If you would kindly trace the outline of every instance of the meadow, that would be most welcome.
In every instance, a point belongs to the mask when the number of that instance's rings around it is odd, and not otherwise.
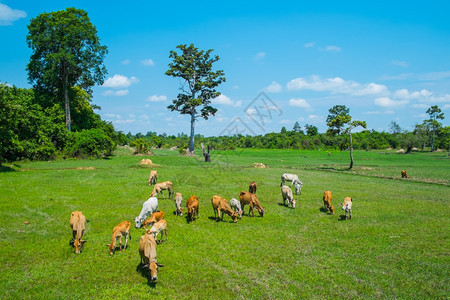
[[[0,176],[0,261],[2,269],[1,298],[103,298],[216,299],[381,298],[418,299],[448,299],[450,295],[450,225],[450,189],[450,162],[446,153],[415,153],[402,155],[387,151],[356,151],[354,170],[348,170],[349,152],[302,151],[292,150],[257,150],[211,151],[212,163],[204,163],[202,155],[191,157],[179,156],[177,151],[154,150],[155,156],[132,156],[129,150],[121,148],[108,160],[60,160],[45,162],[18,162],[3,167]],[[199,219],[189,224],[185,217],[174,216],[174,200],[159,199],[159,209],[165,212],[168,225],[168,241],[157,246],[158,262],[162,263],[156,284],[149,283],[141,271],[137,242],[145,230],[132,227],[129,248],[110,257],[106,244],[110,244],[113,227],[125,219],[133,222],[152,189],[147,183],[150,168],[159,171],[159,181],[171,180],[176,191],[183,193],[183,205],[190,195],[198,195],[200,203]],[[252,179],[258,182],[257,196],[265,210],[265,216],[248,217],[247,212],[235,225],[227,215],[219,222],[215,221],[210,199],[217,194],[229,200],[247,188]],[[280,175],[285,172],[296,173],[303,182],[302,195],[297,197],[296,210],[281,204]],[[84,236],[86,242],[83,252],[77,256],[69,243],[72,233],[68,222],[72,210],[81,210],[89,220]],[[339,204],[346,195],[353,198],[353,219],[342,221]],[[322,197],[324,190],[332,190],[336,215],[331,215],[321,209],[323,205]],[[138,165],[142,158],[150,158],[156,166],[151,167]],[[409,179],[400,179],[401,169],[408,170]],[[267,164],[267,168],[253,168],[255,162]]]

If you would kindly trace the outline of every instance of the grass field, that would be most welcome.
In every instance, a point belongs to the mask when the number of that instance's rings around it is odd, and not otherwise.
[[[0,175],[0,260],[2,268],[1,298],[118,298],[199,299],[396,298],[409,299],[450,299],[450,293],[450,193],[450,162],[446,153],[414,153],[409,155],[381,152],[355,152],[355,169],[348,171],[348,152],[330,152],[282,150],[258,150],[212,151],[212,163],[202,163],[203,157],[180,157],[177,152],[156,149],[153,157],[132,156],[126,149],[118,149],[115,156],[106,160],[74,160],[43,162],[22,162],[4,167]],[[168,241],[158,245],[158,261],[165,265],[160,270],[157,284],[150,284],[139,269],[138,238],[145,231],[133,227],[128,249],[110,256],[106,244],[110,243],[112,228],[123,220],[134,221],[151,191],[147,183],[150,168],[137,165],[142,158],[151,158],[159,175],[159,181],[172,180],[176,192],[182,192],[184,201],[192,194],[198,195],[200,203],[200,218],[192,223],[173,215],[174,200],[160,199],[159,208],[165,212],[169,230]],[[221,222],[215,222],[210,200],[215,193],[229,199],[247,188],[251,179],[258,182],[258,198],[265,209],[265,217],[243,217],[235,225],[227,215]],[[280,175],[285,172],[297,173],[303,182],[303,189],[295,210],[281,205]],[[84,237],[87,241],[82,253],[77,256],[69,245],[70,236],[69,217],[72,210],[81,210],[89,220]],[[345,196],[353,197],[353,219],[342,222],[339,206]],[[330,215],[322,211],[322,193],[328,189],[332,191],[336,215]],[[407,170],[411,179],[400,180],[401,169]],[[268,167],[263,169],[252,168],[255,162],[265,163]]]

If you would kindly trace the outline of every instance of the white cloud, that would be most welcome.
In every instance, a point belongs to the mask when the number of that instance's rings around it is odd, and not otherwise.
[[[388,94],[389,92],[386,86],[374,83],[362,84],[351,80],[347,81],[339,77],[323,79],[316,75],[312,75],[309,79],[302,78],[298,78],[294,79],[287,83],[288,90],[303,90],[324,91],[328,91],[334,94],[347,94],[355,96],[380,95]]]
[[[395,60],[391,62],[391,64],[397,66],[405,68],[409,66],[409,64],[408,63],[404,61],[399,61]]]
[[[132,84],[136,83],[140,80],[133,76],[129,78],[125,76],[117,74],[112,77],[110,77],[106,80],[102,86],[104,87],[117,88],[124,88],[128,87]]]
[[[111,90],[106,91],[103,93],[101,94],[104,96],[123,96],[127,95],[129,91],[127,90],[129,89],[125,89],[123,90],[119,90],[115,91]]]
[[[278,83],[274,81],[270,84],[270,85],[265,88],[264,87],[264,91],[272,93],[277,93],[282,91],[282,86]]]
[[[289,101],[289,105],[291,106],[303,108],[311,108],[311,105],[304,99],[300,99],[301,98],[297,99],[290,99]]]
[[[305,44],[304,45],[305,48],[310,48],[314,46],[315,44],[315,42],[309,42]]]
[[[449,109],[450,108],[450,104],[445,104],[442,109]]]
[[[374,100],[374,104],[378,106],[389,108],[392,108],[401,107],[409,103],[409,100],[393,100],[388,97],[379,97]]]
[[[124,120],[116,120],[112,122],[115,124],[126,124],[133,123],[137,120],[133,119],[128,119]]]
[[[21,18],[23,18],[27,17],[27,13],[23,10],[13,9],[8,6],[4,4],[0,3],[0,25],[12,25],[13,22]]]
[[[248,108],[246,111],[246,114],[249,115],[256,115],[257,113],[256,109],[252,108]]]
[[[280,124],[293,124],[294,122],[295,121],[288,120],[284,119],[286,120],[282,120],[281,119]]]
[[[113,118],[120,119],[121,117],[121,115],[109,113],[107,113],[106,112],[105,117],[109,118]]]
[[[144,59],[146,60],[142,60],[141,63],[145,66],[154,66],[154,61],[151,59]]]
[[[128,65],[130,62],[130,60],[128,59],[126,59],[121,62],[123,65]]]
[[[255,56],[255,60],[259,60],[263,59],[266,55],[266,53],[264,52],[258,52]]]
[[[404,99],[412,99],[427,98],[432,96],[432,92],[429,91],[425,89],[422,89],[420,92],[418,91],[410,93],[407,89],[399,89],[394,93],[394,97]]]
[[[156,102],[165,101],[167,100],[167,96],[163,95],[153,95],[149,97],[145,100],[152,102]]]
[[[341,48],[337,46],[331,45],[327,45],[325,48],[326,51],[332,51],[337,52],[341,51]]]
[[[213,104],[222,105],[226,105],[235,107],[239,107],[242,105],[242,101],[233,101],[227,96],[223,94],[222,94],[217,97],[211,100],[211,101]]]

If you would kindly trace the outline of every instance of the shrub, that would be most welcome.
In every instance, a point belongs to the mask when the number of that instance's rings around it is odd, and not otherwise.
[[[133,154],[145,154],[147,155],[152,154],[151,149],[151,144],[143,139],[142,138],[138,138],[130,143],[131,146],[135,148],[135,150]]]
[[[99,129],[91,129],[87,130],[83,130],[80,132],[69,133],[69,140],[66,149],[66,153],[70,156],[80,158],[85,158],[92,157],[99,158],[111,155],[114,150],[116,146],[115,142],[103,131]]]

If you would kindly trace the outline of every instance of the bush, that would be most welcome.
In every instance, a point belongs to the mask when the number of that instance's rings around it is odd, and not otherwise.
[[[152,154],[151,149],[151,144],[143,139],[142,138],[138,138],[130,143],[131,146],[135,148],[135,150],[133,154],[145,154],[147,155]]]
[[[99,158],[106,156],[112,155],[112,152],[115,150],[116,144],[105,132],[99,129],[90,129],[88,130],[84,130],[80,132],[74,132],[69,134],[69,140],[67,144],[66,151],[67,154],[72,157],[82,158],[86,158],[90,157]]]

